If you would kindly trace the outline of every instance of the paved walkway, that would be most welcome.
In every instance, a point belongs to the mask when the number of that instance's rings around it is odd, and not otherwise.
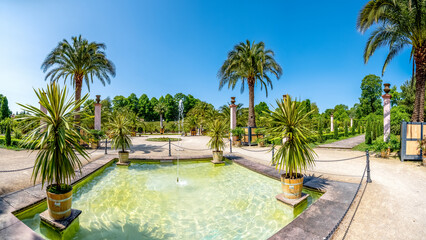
[[[401,162],[397,159],[384,159],[371,157],[371,173],[373,182],[367,185],[361,203],[350,228],[346,239],[424,239],[426,235],[426,190],[426,167],[422,167],[419,162]],[[323,162],[318,161],[315,166],[308,170],[307,174],[334,180],[358,183],[365,167],[365,158],[363,152],[337,149],[317,148],[318,160],[328,160],[351,159],[346,161]],[[172,155],[188,156],[196,154],[211,154],[206,145],[209,137],[195,136],[193,137],[184,137],[180,143],[174,142],[172,146]],[[26,151],[20,152],[0,149],[0,170],[7,170],[32,166],[34,158],[33,154],[29,155]],[[168,142],[148,142],[146,136],[133,138],[133,154],[142,155],[154,158],[158,156],[168,156]],[[29,173],[22,172],[10,174],[6,177],[0,172],[0,189],[20,189],[33,185],[30,181],[31,170],[25,170]],[[264,165],[270,165],[272,153],[267,148],[251,147],[233,148],[233,152],[237,152]],[[342,239],[358,200],[359,196],[335,235],[334,239]],[[104,150],[98,150],[91,155],[101,156],[104,154]],[[226,146],[225,153],[229,154],[229,145]],[[109,155],[117,152],[109,150]],[[178,148],[179,144],[186,148]],[[364,184],[360,190],[364,191]]]
[[[342,140],[327,144],[323,144],[316,147],[320,148],[325,148],[344,149],[351,149],[356,146],[365,141],[365,134]]]

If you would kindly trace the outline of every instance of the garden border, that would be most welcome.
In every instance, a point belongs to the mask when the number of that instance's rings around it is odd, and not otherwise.
[[[327,236],[350,205],[352,199],[356,192],[357,184],[334,181],[324,179],[313,176],[306,176],[304,183],[305,187],[320,191],[325,193],[319,199],[290,223],[273,235],[270,239],[322,239]],[[39,184],[34,186],[14,192],[0,196],[0,238],[9,239],[43,239],[15,216],[31,208],[36,207],[46,199],[45,190]],[[225,157],[240,165],[260,174],[279,180],[280,175],[275,168],[264,165],[251,160],[246,156],[234,153]],[[99,170],[108,166],[118,158],[115,154],[113,155],[107,155],[88,164],[83,167],[80,175],[73,179],[72,184],[74,185],[79,183],[90,177]],[[130,160],[164,160],[176,160],[178,156],[157,156],[149,157],[141,155],[133,155]],[[180,158],[191,160],[211,158],[210,154],[206,155],[188,156],[180,156]]]

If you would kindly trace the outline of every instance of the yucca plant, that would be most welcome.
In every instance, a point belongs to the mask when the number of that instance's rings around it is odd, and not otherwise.
[[[125,150],[131,147],[132,144],[129,136],[130,134],[129,128],[131,128],[131,123],[126,116],[122,113],[117,113],[111,119],[109,124],[111,140],[111,144],[114,149],[121,149],[122,153],[126,152]]]
[[[73,97],[68,98],[68,92],[66,87],[62,88],[54,82],[47,86],[46,92],[42,89],[34,90],[40,103],[48,111],[45,113],[36,106],[19,104],[28,114],[20,118],[28,126],[38,126],[30,131],[23,140],[22,144],[26,147],[38,151],[32,174],[32,178],[34,182],[40,177],[43,186],[46,183],[51,186],[47,190],[56,193],[66,192],[70,190],[69,182],[75,175],[75,168],[81,169],[82,164],[77,154],[81,155],[84,159],[88,159],[89,156],[83,147],[79,144],[82,138],[80,131],[87,131],[80,127],[78,132],[74,116],[79,113],[76,111],[88,97],[87,93],[81,100],[74,101]]]
[[[221,121],[217,119],[212,122],[211,122],[207,125],[208,131],[208,136],[211,138],[207,144],[207,146],[211,149],[215,151],[221,151],[225,148],[225,144],[223,139],[227,137],[226,134],[228,128],[227,124],[223,121]]]
[[[208,131],[208,135],[211,138],[207,144],[208,147],[213,150],[213,162],[216,163],[221,162],[223,158],[223,150],[225,146],[224,140],[227,136],[226,135],[228,128],[228,126],[225,121],[222,121],[218,119],[215,120],[207,124]]]
[[[266,115],[266,119],[268,122],[265,132],[274,140],[281,140],[285,139],[274,155],[272,161],[276,166],[279,171],[284,170],[288,178],[298,178],[300,173],[315,164],[315,158],[316,154],[309,144],[309,136],[313,135],[307,124],[308,117],[311,112],[306,112],[305,107],[301,102],[292,100],[288,94],[285,100],[278,100],[276,101],[278,108],[274,111],[268,111],[271,113]]]

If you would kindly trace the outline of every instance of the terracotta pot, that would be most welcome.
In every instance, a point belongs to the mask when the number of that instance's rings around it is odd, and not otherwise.
[[[61,194],[57,194],[46,191],[47,197],[47,202],[49,215],[54,219],[56,220],[60,220],[68,218],[71,214],[72,200],[72,187],[69,192]]]
[[[223,151],[215,151],[211,152],[213,153],[213,162],[221,162],[223,159]]]
[[[98,145],[98,143],[92,142],[91,143],[91,148],[93,149],[97,149]]]
[[[160,130],[160,134],[164,134],[164,128],[161,128]]]
[[[281,177],[282,188],[284,196],[285,197],[289,199],[297,199],[301,197],[303,188],[303,179],[304,179],[303,175],[299,174],[298,173],[298,178],[291,179],[289,178],[284,174],[282,174]]]
[[[193,129],[191,131],[191,136],[196,136],[196,131],[197,130]]]
[[[266,144],[262,141],[258,142],[258,144],[259,147],[264,147],[265,145]]]
[[[381,152],[381,157],[384,158],[388,158],[389,156],[389,152],[386,150],[382,151]]]
[[[125,151],[123,152],[121,151],[117,154],[119,154],[119,162],[121,163],[125,163],[129,162],[128,157],[129,159],[129,152]]]
[[[131,132],[131,136],[134,137],[136,136],[136,132]]]

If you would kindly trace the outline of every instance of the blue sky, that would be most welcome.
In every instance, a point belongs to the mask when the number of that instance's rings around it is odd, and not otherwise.
[[[108,1],[102,0],[46,1],[2,0],[0,4],[0,93],[8,97],[12,111],[20,110],[15,102],[38,104],[32,89],[47,86],[40,66],[47,54],[64,38],[68,39],[79,34],[91,41],[104,42],[107,46],[107,55],[116,64],[117,74],[111,84],[104,87],[97,81],[91,87],[91,96],[101,93],[102,97],[120,95],[127,96],[133,92],[139,96],[145,92],[150,97],[181,92],[195,96],[218,107],[229,102],[231,95],[248,107],[248,91],[241,94],[238,87],[234,90],[218,89],[217,71],[234,45],[244,40],[265,41],[266,47],[275,51],[276,57],[283,69],[283,75],[279,81],[274,81],[274,88],[267,99],[260,88],[256,89],[255,100],[270,103],[286,94],[316,102],[322,111],[341,103],[351,106],[359,100],[361,80],[366,74],[375,74],[381,76],[381,70],[387,51],[381,48],[366,66],[363,61],[363,50],[369,34],[361,35],[356,29],[356,20],[358,12],[367,1],[340,1],[336,0],[322,1],[175,1]],[[389,65],[383,77],[384,81],[398,86],[412,75],[408,48]]]

